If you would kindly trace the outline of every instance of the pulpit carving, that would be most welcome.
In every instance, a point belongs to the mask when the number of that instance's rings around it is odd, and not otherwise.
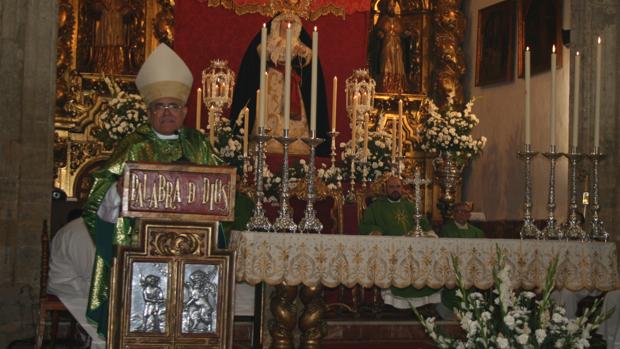
[[[203,234],[199,233],[182,233],[161,231],[163,232],[154,232],[150,237],[149,246],[153,255],[170,256],[201,255],[203,252],[204,247],[202,243],[204,240]]]

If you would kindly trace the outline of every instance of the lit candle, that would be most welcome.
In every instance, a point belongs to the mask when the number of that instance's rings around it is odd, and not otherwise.
[[[364,113],[364,129],[363,150],[363,158],[365,163],[369,162],[368,161],[368,148],[369,128],[369,113]]]
[[[355,156],[356,149],[357,143],[356,145],[357,135],[357,118],[356,113],[357,115],[358,99],[358,95],[355,95],[353,98],[352,122],[352,152]]]
[[[336,132],[336,126],[337,118],[336,120],[337,114],[337,90],[338,80],[336,76],[335,75],[333,79],[332,100],[332,132]]]
[[[600,139],[600,110],[601,88],[601,62],[602,58],[601,54],[602,48],[601,39],[602,38],[598,37],[597,41],[596,56],[595,89],[595,107],[594,130],[594,147],[597,148],[599,147]]]
[[[530,74],[531,66],[531,53],[529,47],[526,47],[525,56],[525,144],[527,145],[531,144],[531,126],[530,105],[531,95],[530,82],[531,72]]]
[[[292,40],[291,25],[292,24],[288,23],[286,34],[285,59],[285,70],[284,93],[284,129],[287,130],[289,129],[290,119],[290,99],[291,87],[290,89],[291,81],[291,42]]]
[[[398,128],[399,126],[398,133],[398,156],[402,158],[403,152],[403,142],[404,138],[403,127],[403,120],[404,116],[403,107],[403,101],[401,98],[399,101],[399,117]]]
[[[265,87],[266,83],[266,79],[265,77],[266,71],[267,49],[266,51],[267,41],[267,30],[266,25],[264,22],[261,31],[261,43],[260,58],[259,87],[260,91],[264,91],[257,100],[257,104],[261,106],[260,110],[256,109],[259,115],[259,127],[264,128],[265,112],[265,97],[267,90]],[[258,102],[260,98],[260,103]]]
[[[550,145],[555,147],[555,141],[556,119],[556,59],[555,44],[552,48],[551,61],[551,100],[550,123]]]
[[[243,157],[247,157],[248,153],[248,149],[249,129],[249,108],[245,107],[243,115],[244,115],[244,126],[243,147]]]
[[[580,55],[578,50],[575,56],[575,63],[574,84],[573,107],[573,122],[572,133],[573,147],[576,149],[578,145],[578,123],[579,109],[580,87]]]
[[[197,92],[196,111],[196,121],[195,119],[196,125],[196,129],[199,130],[201,129],[201,119],[202,99],[202,89],[198,87]]]
[[[212,146],[216,145],[215,144],[215,130],[214,117],[214,113],[212,110],[213,106],[212,105],[209,109],[209,139]]]
[[[318,33],[316,25],[313,30],[312,45],[311,74],[311,104],[310,121],[311,119],[310,127],[311,133],[315,135],[316,129],[316,123],[317,83],[318,56]]]
[[[391,158],[392,164],[394,164],[396,160],[397,144],[397,121],[393,119],[392,126],[392,147]]]
[[[260,98],[261,94],[260,89],[257,89],[256,94],[256,101],[255,116],[258,116],[260,119],[260,111],[259,113],[260,105]],[[263,121],[263,128],[264,126],[264,119]],[[260,126],[260,121],[259,123],[259,128]]]

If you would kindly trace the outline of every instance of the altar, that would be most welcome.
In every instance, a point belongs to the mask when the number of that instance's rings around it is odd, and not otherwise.
[[[465,286],[489,290],[493,285],[493,265],[496,265],[497,247],[501,250],[510,269],[514,288],[540,290],[544,285],[547,269],[553,258],[558,257],[558,269],[555,281],[556,288],[597,290],[608,291],[620,288],[620,281],[617,265],[617,249],[615,243],[502,239],[475,239],[429,238],[273,233],[234,231],[230,247],[237,252],[236,269],[236,281],[254,285],[262,283],[276,287],[271,299],[271,307],[275,322],[270,330],[272,334],[272,347],[286,347],[293,344],[292,334],[288,337],[281,335],[277,328],[294,330],[297,318],[293,305],[297,296],[297,286],[301,285],[299,296],[305,307],[299,318],[302,348],[316,347],[320,339],[316,335],[326,330],[319,308],[324,306],[320,298],[322,288],[343,285],[349,288],[358,286],[386,288],[392,286],[421,288],[427,286],[434,288],[455,287],[455,275],[452,267],[451,256],[457,257]]]

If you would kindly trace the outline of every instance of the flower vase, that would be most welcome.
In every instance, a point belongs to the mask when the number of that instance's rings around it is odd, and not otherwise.
[[[462,180],[462,173],[467,161],[452,152],[440,152],[433,160],[434,175],[439,184],[441,191],[439,201],[437,205],[441,212],[443,220],[445,221],[452,218],[452,209],[456,199],[456,191]]]

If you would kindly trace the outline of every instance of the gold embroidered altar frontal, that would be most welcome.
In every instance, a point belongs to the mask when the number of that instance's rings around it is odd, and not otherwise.
[[[492,269],[496,262],[496,245],[501,248],[509,265],[513,286],[528,289],[542,288],[548,267],[553,257],[559,256],[558,271],[556,275],[556,287],[573,290],[594,289],[605,291],[620,288],[615,244],[598,242],[584,243],[578,242],[496,239],[469,239],[392,237],[243,232],[235,231],[230,246],[237,251],[236,280],[254,284],[262,282],[272,285],[285,283],[290,286],[302,284],[309,286],[322,285],[332,287],[342,284],[348,287],[359,285],[366,287],[377,286],[385,289],[390,286],[403,287],[412,285],[417,288],[428,286],[435,288],[455,286],[455,275],[452,268],[451,255],[457,256],[466,287],[490,288],[493,283]]]

